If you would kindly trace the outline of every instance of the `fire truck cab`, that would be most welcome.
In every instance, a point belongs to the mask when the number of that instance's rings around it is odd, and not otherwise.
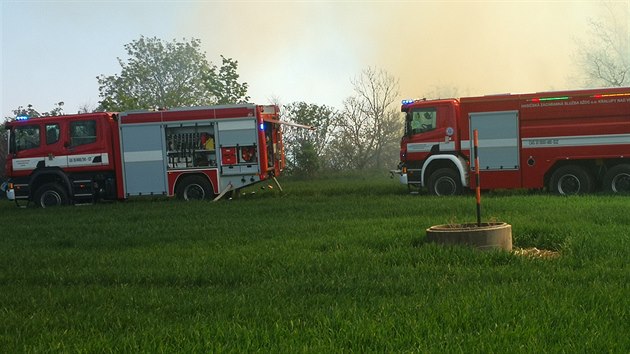
[[[95,113],[91,114],[74,115],[28,119],[25,116],[6,124],[9,134],[9,155],[6,162],[6,170],[11,182],[8,195],[10,199],[25,200],[31,199],[40,201],[46,205],[59,204],[67,204],[71,198],[79,202],[96,198],[109,199],[116,199],[115,177],[117,153],[112,142],[116,134],[115,115],[108,113]]]

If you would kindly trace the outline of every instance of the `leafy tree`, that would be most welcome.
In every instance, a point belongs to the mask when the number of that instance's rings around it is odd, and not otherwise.
[[[312,130],[299,127],[285,126],[284,132],[284,136],[287,148],[287,157],[296,174],[312,174],[317,172],[320,168],[327,165],[324,159],[329,150],[333,132],[336,127],[335,125],[337,113],[336,109],[323,105],[310,104],[303,102],[294,102],[283,107],[283,119],[297,124],[316,127],[316,130]]]
[[[578,42],[577,61],[585,76],[585,83],[590,86],[623,86],[630,85],[630,11],[628,6],[621,3],[604,3],[605,14],[603,18],[598,20],[592,19],[589,24],[589,36],[587,42]]]
[[[300,141],[294,148],[294,165],[293,174],[299,176],[312,176],[318,173],[320,169],[320,159],[317,154],[316,148],[312,142],[308,141]]]
[[[98,111],[92,104],[88,103],[84,103],[78,107],[78,111],[77,113],[81,114],[90,113]]]
[[[124,46],[128,56],[127,62],[117,58],[122,69],[120,74],[98,76],[100,103],[100,110],[117,111],[136,109],[159,108],[216,104],[247,100],[246,92],[247,84],[238,84],[237,62],[222,56],[223,64],[220,69],[210,64],[201,48],[201,41],[196,39],[166,42],[155,37],[151,38],[142,37]]]
[[[54,108],[51,111],[47,112],[44,113],[43,116],[56,116],[63,115],[64,113],[63,109],[64,103],[63,101],[56,103]]]
[[[249,101],[249,96],[245,95],[247,94],[248,83],[238,83],[239,76],[237,70],[238,62],[234,60],[221,55],[222,65],[219,69],[215,65],[206,79],[205,86],[214,95],[217,104],[243,103]]]
[[[5,131],[5,127],[6,119],[0,126],[0,184],[6,176],[6,171],[5,166],[6,160],[6,156],[8,152],[8,148],[7,139],[8,135],[6,129]],[[0,196],[0,199],[2,199],[2,196]],[[0,190],[0,194],[2,193]]]
[[[26,107],[22,106],[18,106],[18,108],[11,111],[14,113],[14,117],[5,117],[10,120],[15,118],[15,117],[22,116],[26,116],[30,118],[36,117],[40,117],[42,115],[30,104],[29,103]]]
[[[64,103],[62,100],[54,105],[53,109],[47,112],[43,112],[41,113],[36,110],[32,104],[29,104],[25,106],[19,106],[11,112],[15,115],[12,117],[5,117],[6,120],[11,120],[18,116],[26,116],[30,118],[38,117],[55,116],[63,115],[64,113],[63,109]]]

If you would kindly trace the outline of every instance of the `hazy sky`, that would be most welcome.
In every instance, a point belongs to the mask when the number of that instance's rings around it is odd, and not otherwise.
[[[65,113],[73,113],[81,106],[97,107],[99,99],[96,75],[120,73],[117,57],[125,58],[124,45],[143,36],[165,39],[199,38],[210,61],[220,65],[220,54],[238,60],[241,80],[248,83],[252,103],[267,103],[275,97],[283,103],[298,101],[341,107],[342,100],[352,94],[351,79],[368,67],[382,68],[399,80],[401,98],[416,98],[434,94],[444,88],[456,87],[460,95],[530,92],[580,87],[574,60],[576,41],[587,36],[588,19],[600,16],[602,7],[598,1],[260,1],[57,1],[1,0],[1,116],[9,116],[15,107],[32,103],[40,112],[52,109],[55,102],[65,101]],[[616,3],[630,7],[630,0],[623,0]]]

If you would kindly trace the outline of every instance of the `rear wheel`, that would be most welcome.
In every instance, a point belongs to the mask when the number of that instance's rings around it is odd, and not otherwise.
[[[429,177],[427,183],[430,194],[438,196],[445,196],[458,195],[462,193],[462,186],[459,175],[457,172],[449,168],[441,168],[432,173]]]
[[[59,206],[66,205],[69,203],[68,193],[60,184],[56,183],[46,183],[37,189],[34,195],[34,201],[37,206],[43,208]]]
[[[603,184],[604,190],[610,193],[617,194],[623,194],[625,195],[630,194],[630,164],[621,164],[610,168],[605,175],[603,180]]]
[[[206,178],[199,176],[190,176],[184,178],[177,186],[176,190],[176,194],[179,199],[187,200],[199,200],[210,199],[213,195],[212,187],[210,183]]]
[[[593,179],[590,173],[583,167],[576,165],[569,165],[558,168],[552,175],[549,184],[549,188],[551,192],[561,195],[575,195],[588,193],[593,190]]]

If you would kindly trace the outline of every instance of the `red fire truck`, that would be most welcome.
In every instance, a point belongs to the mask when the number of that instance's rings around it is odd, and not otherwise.
[[[214,198],[266,179],[278,176],[284,167],[284,154],[277,106],[242,104],[152,111],[136,111],[119,113],[96,113],[36,118],[21,117],[6,124],[9,134],[9,152],[6,163],[6,170],[10,180],[7,196],[17,201],[32,202],[41,207],[78,203],[90,203],[100,199],[119,200],[134,196],[155,195],[176,196],[185,200]]]
[[[471,139],[474,129],[478,131],[478,149],[480,180],[480,188],[485,190],[518,188],[527,189],[547,189],[551,192],[563,195],[579,194],[602,190],[617,194],[630,194],[630,87],[593,90],[582,90],[515,95],[511,94],[453,99],[403,101],[402,110],[406,117],[405,132],[402,138],[399,169],[391,171],[399,174],[401,183],[416,187],[427,187],[430,194],[451,195],[459,194],[466,188],[475,188],[475,157]]]

